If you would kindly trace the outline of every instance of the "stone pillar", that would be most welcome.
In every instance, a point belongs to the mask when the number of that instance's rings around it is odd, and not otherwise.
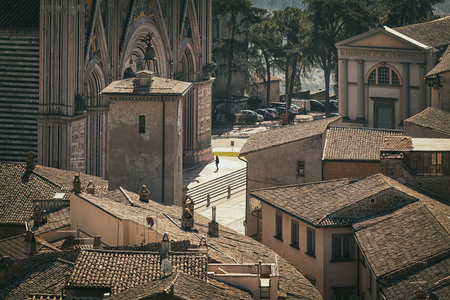
[[[420,81],[419,86],[419,111],[418,111],[414,113],[418,113],[426,109],[427,105],[427,95],[426,90],[427,92],[427,87],[426,82],[424,78],[426,74],[425,69],[426,71],[426,64],[422,64],[420,65],[419,78]]]
[[[364,107],[364,60],[358,60],[357,86],[357,121],[363,121],[365,120]]]
[[[344,119],[348,119],[348,60],[346,59],[340,59],[339,62],[339,113]]]
[[[402,105],[402,120],[409,118],[410,114],[410,80],[409,63],[403,63],[403,79],[402,96],[403,100]]]

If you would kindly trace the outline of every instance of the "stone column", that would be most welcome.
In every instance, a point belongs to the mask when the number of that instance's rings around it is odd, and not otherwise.
[[[402,105],[402,120],[409,118],[410,114],[410,80],[409,63],[403,63],[403,84],[402,91],[403,97],[402,95],[403,100]]]
[[[357,121],[363,121],[365,120],[364,107],[364,60],[357,60],[358,64],[357,83]]]
[[[340,59],[339,62],[339,113],[344,119],[348,119],[348,60],[346,59]]]
[[[425,63],[420,65],[419,78],[420,82],[419,87],[419,111],[415,113],[418,113],[424,110],[427,106],[427,95],[426,90],[427,92],[427,87],[426,82],[424,78],[426,74],[425,69],[426,71],[426,65]]]

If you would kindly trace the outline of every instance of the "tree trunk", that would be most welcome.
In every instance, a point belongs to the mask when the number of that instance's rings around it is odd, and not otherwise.
[[[295,81],[295,77],[298,59],[298,56],[296,55],[293,60],[291,73],[289,83],[289,93],[287,94],[286,101],[286,114],[289,115],[289,110],[291,105],[292,99],[292,95]]]
[[[266,97],[265,106],[267,106],[268,108],[271,99],[270,98],[271,77],[269,55],[266,53],[264,53],[264,57],[266,64],[267,75],[266,90]]]
[[[230,18],[231,24],[231,30],[230,46],[228,56],[228,60],[227,81],[227,89],[226,110],[226,114],[230,114],[231,112],[231,96],[232,74],[233,70],[232,70],[234,54],[234,43],[236,27],[236,17],[233,10],[232,10]]]

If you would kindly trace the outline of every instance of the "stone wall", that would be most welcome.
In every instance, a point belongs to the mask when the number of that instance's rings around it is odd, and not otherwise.
[[[450,177],[446,176],[447,177],[414,177],[404,178],[405,182],[416,186],[427,191],[437,194],[450,200]]]
[[[328,180],[344,178],[366,177],[374,174],[381,173],[380,161],[371,162],[347,161],[323,161],[323,180]]]

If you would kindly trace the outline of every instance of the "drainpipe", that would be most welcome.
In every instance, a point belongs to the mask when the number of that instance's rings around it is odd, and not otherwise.
[[[161,99],[163,106],[163,117],[162,136],[162,194],[161,203],[164,203],[165,201],[165,196],[164,198],[165,192],[164,194],[165,184],[165,102],[163,97],[161,97]]]
[[[241,158],[241,156],[239,153],[238,158],[238,159],[246,163],[246,198],[246,203],[245,208],[246,206],[245,217],[245,223],[244,225],[245,229],[245,233],[247,236],[247,212],[249,208],[248,199],[248,161],[245,160]],[[259,226],[259,217],[258,215],[257,226]]]

